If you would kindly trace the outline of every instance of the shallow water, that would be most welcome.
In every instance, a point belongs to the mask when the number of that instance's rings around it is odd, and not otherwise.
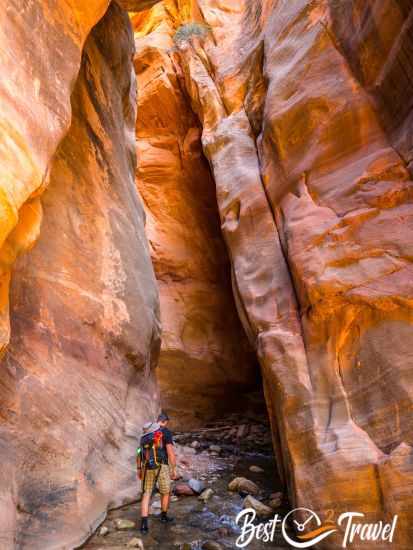
[[[240,529],[235,523],[236,516],[242,509],[243,497],[237,493],[233,493],[227,490],[228,482],[237,476],[244,476],[255,482],[262,490],[259,500],[265,500],[270,494],[282,489],[276,475],[276,467],[270,453],[251,453],[227,446],[221,456],[211,456],[205,452],[192,453],[191,464],[186,475],[200,478],[204,477],[208,487],[214,489],[214,494],[208,502],[204,503],[195,496],[183,496],[171,503],[170,514],[176,520],[167,526],[158,521],[159,509],[153,509],[149,521],[149,533],[142,536],[138,530],[139,520],[139,503],[132,504],[120,509],[110,511],[104,523],[111,531],[105,536],[94,535],[83,547],[89,550],[112,550],[124,548],[133,537],[142,538],[146,550],[201,550],[205,541],[215,541],[220,543],[223,549],[235,549]],[[274,542],[253,541],[247,546],[247,550],[261,550],[279,548],[289,548],[278,531]],[[135,521],[138,528],[126,531],[116,531],[114,521],[119,518]],[[264,469],[264,473],[255,473],[248,471],[252,464],[260,466]],[[276,510],[281,515],[286,514],[287,508]],[[181,451],[181,456],[188,452],[188,447]],[[155,495],[154,500],[159,500]]]

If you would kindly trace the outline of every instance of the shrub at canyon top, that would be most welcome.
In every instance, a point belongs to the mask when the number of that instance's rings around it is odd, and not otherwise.
[[[208,26],[204,24],[192,22],[180,26],[177,30],[173,38],[175,44],[179,44],[183,42],[188,41],[191,37],[195,36],[200,37],[205,37],[210,30]]]

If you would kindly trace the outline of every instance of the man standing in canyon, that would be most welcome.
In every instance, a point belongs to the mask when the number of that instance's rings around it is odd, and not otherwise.
[[[172,433],[167,427],[169,420],[167,413],[160,413],[157,423],[148,423],[143,426],[143,434],[137,456],[137,464],[139,477],[142,481],[141,522],[141,532],[144,533],[148,532],[148,520],[150,501],[152,494],[157,482],[161,496],[161,513],[160,520],[164,523],[168,523],[174,520],[167,513],[169,508],[171,488],[171,479],[176,479],[176,459]]]

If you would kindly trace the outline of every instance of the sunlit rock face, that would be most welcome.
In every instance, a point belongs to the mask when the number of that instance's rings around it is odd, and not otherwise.
[[[172,38],[179,23],[178,13],[161,4],[152,13],[139,15],[132,19],[137,29],[135,36],[136,52],[134,61],[138,83],[137,153],[138,159],[137,184],[144,201],[147,214],[146,231],[150,242],[152,258],[160,291],[162,329],[162,345],[157,374],[160,384],[162,405],[180,429],[202,423],[242,404],[243,394],[255,381],[257,368],[256,361],[238,318],[231,288],[230,265],[220,229],[214,181],[202,151],[201,130],[198,119],[192,110],[180,79]]]
[[[117,505],[136,495],[137,484],[134,463],[136,440],[143,423],[156,414],[159,403],[153,371],[159,350],[159,309],[157,289],[144,230],[144,213],[135,185],[135,129],[136,89],[132,62],[133,38],[127,14],[114,3],[86,42],[80,73],[72,95],[72,124],[51,165],[49,186],[42,197],[44,216],[40,237],[35,247],[19,259],[13,273],[11,297],[11,341],[1,365],[0,454],[0,548],[62,549],[77,547],[103,517],[109,505]]]
[[[41,205],[38,197],[47,183],[50,159],[70,125],[70,94],[79,69],[83,44],[92,27],[104,13],[109,4],[109,0],[69,0],[58,5],[38,0],[27,2],[2,0],[0,4],[2,32],[0,42],[1,54],[0,119],[1,138],[0,157],[0,347],[3,351],[10,337],[8,295],[10,268],[18,254],[32,246],[38,235],[41,219]]]
[[[205,32],[184,31],[175,49],[191,106],[202,123],[202,144],[214,175],[222,229],[233,267],[233,285],[240,316],[260,360],[277,453],[292,502],[318,511],[324,517],[346,511],[361,511],[370,519],[388,519],[399,513],[395,548],[410,548],[413,522],[412,375],[412,185],[408,168],[411,163],[411,10],[409,2],[346,2],[201,0],[180,3],[180,22],[206,24]],[[160,16],[158,6],[141,20],[141,32],[147,31]],[[328,538],[326,548],[340,547],[343,538],[339,535]],[[371,548],[387,548],[386,543],[371,542]],[[163,3],[173,12],[173,1]]]

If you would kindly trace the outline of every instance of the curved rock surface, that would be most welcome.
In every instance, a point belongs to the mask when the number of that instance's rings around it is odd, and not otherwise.
[[[119,505],[136,495],[135,448],[142,424],[157,412],[159,401],[153,370],[159,352],[160,336],[158,293],[144,230],[144,212],[135,187],[135,141],[136,89],[132,63],[133,37],[127,14],[114,3],[86,42],[81,69],[72,97],[72,123],[51,164],[49,186],[42,197],[44,219],[38,244],[18,260],[12,279],[12,338],[1,366],[0,450],[2,467],[0,473],[0,548],[72,549],[80,544],[104,517],[108,506]],[[26,205],[25,217],[36,219],[37,213],[32,206]]]
[[[1,215],[0,234],[0,282],[1,286],[0,309],[0,349],[4,350],[10,338],[8,294],[11,266],[19,253],[31,247],[38,235],[42,212],[39,197],[47,183],[50,160],[62,138],[69,128],[71,117],[70,94],[79,69],[83,44],[92,27],[103,15],[109,4],[109,0],[93,0],[86,3],[81,0],[72,0],[56,5],[38,0],[27,2],[0,1],[2,35],[0,41],[2,74],[8,76],[0,82],[0,126],[2,137],[0,152],[0,211]]]
[[[177,48],[186,89],[203,128],[202,142],[215,178],[222,228],[233,267],[233,284],[241,318],[260,359],[278,458],[293,504],[310,507],[324,517],[352,510],[363,512],[370,519],[391,519],[394,513],[400,514],[395,547],[408,549],[411,540],[413,480],[412,455],[412,322],[412,185],[408,168],[411,162],[410,85],[411,3],[403,2],[274,1],[201,0],[181,3],[180,39]],[[158,7],[142,19],[142,33],[156,22]],[[326,548],[340,547],[343,538],[339,535],[326,542]],[[207,32],[195,32],[194,21],[206,26]],[[371,548],[387,547],[373,541]],[[164,4],[173,10],[172,1]]]
[[[243,404],[243,393],[256,383],[256,362],[238,318],[231,290],[230,265],[221,235],[214,182],[202,151],[201,132],[198,119],[191,109],[187,97],[180,84],[173,47],[173,36],[179,23],[178,14],[161,3],[151,14],[140,14],[132,19],[138,30],[145,26],[145,21],[150,21],[149,32],[140,30],[135,36],[136,52],[134,61],[138,83],[137,151],[138,159],[137,184],[144,201],[147,214],[146,230],[150,242],[152,258],[159,286],[163,335],[157,375],[160,383],[162,405],[181,428],[194,426]]]

